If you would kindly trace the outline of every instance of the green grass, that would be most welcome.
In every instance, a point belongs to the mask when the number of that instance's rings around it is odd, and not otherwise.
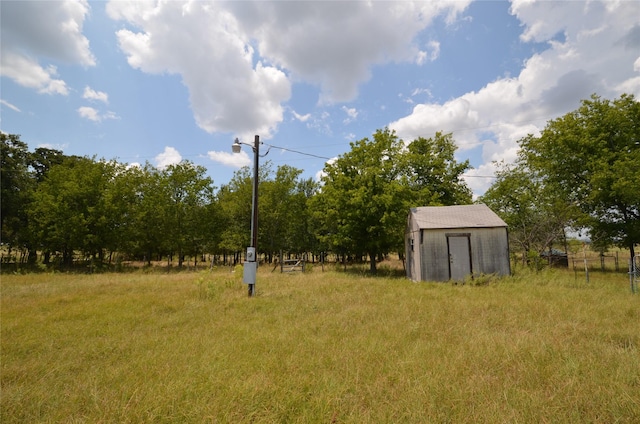
[[[400,422],[549,423],[640,423],[640,295],[631,295],[626,274],[593,274],[589,285],[568,271],[552,271],[501,279],[484,278],[481,285],[456,285],[440,283],[412,283],[400,278],[372,278],[334,272],[282,275],[264,267],[259,271],[256,298],[248,298],[239,272],[218,271],[203,273],[74,275],[70,274],[3,275],[1,283],[1,422],[29,422],[177,422],[202,422],[395,423]]]

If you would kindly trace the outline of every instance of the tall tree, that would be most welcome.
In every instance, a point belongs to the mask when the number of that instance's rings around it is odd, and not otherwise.
[[[312,201],[319,239],[324,246],[338,253],[365,254],[369,256],[371,273],[376,273],[376,258],[392,251],[401,252],[403,248],[403,236],[409,208],[416,206],[462,204],[471,203],[471,191],[461,179],[461,175],[469,166],[468,162],[457,163],[454,157],[455,147],[451,136],[438,133],[435,138],[420,138],[408,144],[398,138],[395,132],[386,129],[376,131],[371,140],[367,138],[351,143],[351,150],[325,166],[321,189]]]
[[[419,138],[411,142],[402,156],[403,160],[404,172],[407,176],[409,185],[416,196],[415,205],[443,205],[470,204],[472,199],[472,193],[468,186],[461,179],[462,174],[470,168],[469,161],[457,162],[454,157],[456,148],[452,135],[437,132],[434,138]]]
[[[31,173],[34,175],[36,181],[39,182],[43,181],[47,173],[52,166],[62,164],[66,157],[61,150],[38,147],[29,155],[29,165]]]
[[[243,251],[250,244],[252,192],[252,173],[250,167],[244,167],[236,171],[228,184],[222,186],[217,194],[217,202],[219,206],[220,220],[225,223],[220,238],[220,247],[224,253],[235,253]],[[270,172],[270,162],[266,162],[259,169],[260,189],[263,182],[267,180]],[[262,251],[261,241],[265,238],[259,234],[258,252]],[[260,217],[260,211],[258,221],[263,221]]]
[[[25,212],[30,199],[33,186],[28,169],[29,152],[27,144],[20,140],[20,136],[0,132],[0,235],[2,242],[8,244],[9,248],[18,247],[25,247],[27,236],[27,216]]]
[[[304,251],[304,241],[308,240],[307,233],[308,211],[306,201],[306,194],[303,190],[308,187],[300,183],[298,178],[303,171],[287,165],[277,167],[274,178],[269,178],[260,184],[260,217],[261,251],[270,255],[277,254],[281,250],[300,252]]]
[[[213,201],[213,181],[205,175],[207,170],[203,167],[197,166],[190,162],[186,161],[172,165],[162,171],[163,187],[167,197],[165,228],[165,238],[171,252],[176,252],[178,256],[178,267],[182,266],[185,254],[195,255],[202,252],[203,248],[207,241],[205,237],[205,206]]]
[[[310,204],[311,199],[316,195],[319,189],[319,183],[310,178],[306,179],[298,180],[296,186],[295,191],[292,196],[290,209],[293,213],[292,218],[288,225],[287,240],[287,244],[290,250],[300,253],[305,252],[310,252],[319,253],[317,242],[317,238],[313,232],[312,215]]]
[[[522,259],[525,264],[528,259],[530,251],[541,253],[552,245],[555,241],[564,240],[565,230],[572,222],[574,208],[543,184],[541,180],[520,161],[514,165],[498,164],[497,179],[479,200],[487,205],[501,217],[509,226],[509,239],[514,251],[519,251],[523,253]]]
[[[629,249],[633,257],[635,253],[634,244],[640,242],[640,197],[638,190],[640,186],[640,103],[631,95],[626,94],[613,101],[604,100],[594,94],[590,100],[584,100],[577,110],[549,122],[539,137],[526,137],[521,142],[522,156],[530,168],[543,178],[545,185],[554,187],[572,204],[578,207],[583,213],[582,225],[590,229],[591,235]]]
[[[113,217],[106,214],[107,203],[105,195],[109,190],[116,174],[117,166],[115,162],[98,161],[88,158],[67,157],[62,164],[52,166],[34,193],[34,201],[30,204],[29,214],[42,250],[62,253],[64,265],[71,265],[75,250],[91,255],[101,255],[115,224]]]
[[[398,159],[402,151],[403,145],[394,132],[387,129],[376,131],[372,139],[365,138],[351,143],[351,150],[325,166],[321,189],[314,202],[315,217],[322,225],[331,242],[333,251],[369,256],[371,273],[375,273],[377,256],[397,248],[401,241],[404,224],[412,198],[410,188],[402,178],[402,172]]]
[[[130,197],[132,206],[130,236],[127,243],[129,253],[142,258],[150,265],[154,255],[167,252],[166,233],[166,215],[168,208],[168,197],[164,189],[161,172],[147,162],[143,168],[131,167],[126,174],[121,175],[120,179],[128,182],[129,186],[135,188]]]

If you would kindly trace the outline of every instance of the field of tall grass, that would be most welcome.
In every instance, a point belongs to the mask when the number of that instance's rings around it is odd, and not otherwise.
[[[534,274],[520,271],[514,276],[501,279],[487,277],[464,286],[447,283],[413,283],[402,278],[365,276],[333,271],[286,275],[262,266],[258,274],[257,296],[249,299],[239,271],[232,274],[228,268],[199,273],[55,274],[1,275],[1,422],[6,423],[64,422],[271,423],[424,423],[429,422],[518,423],[640,423],[640,296],[630,293],[628,275],[621,273],[592,274],[589,284],[570,271],[554,270]]]

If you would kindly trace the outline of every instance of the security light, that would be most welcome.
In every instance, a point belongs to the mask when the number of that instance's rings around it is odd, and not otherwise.
[[[237,137],[234,141],[234,142],[232,145],[232,152],[235,153],[240,153],[241,149],[241,144],[238,138]]]

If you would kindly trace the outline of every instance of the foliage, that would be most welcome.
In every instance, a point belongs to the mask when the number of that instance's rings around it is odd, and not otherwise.
[[[472,193],[470,189],[461,179],[462,174],[470,168],[469,161],[457,162],[454,157],[456,147],[452,135],[439,132],[432,138],[425,138],[421,137],[409,143],[406,150],[401,155],[402,162],[401,166],[402,172],[406,174],[409,186],[415,196],[413,206],[439,205],[444,206],[464,204],[470,204],[472,197]]]
[[[552,247],[553,243],[559,241],[564,241],[566,228],[571,225],[575,212],[573,208],[561,199],[563,197],[554,192],[532,173],[523,162],[519,162],[514,165],[498,164],[497,179],[478,201],[487,205],[507,223],[509,230],[509,241],[515,247],[514,251],[523,251],[522,259],[526,262],[531,253],[539,254]]]
[[[27,144],[20,140],[20,136],[7,134],[0,131],[0,239],[10,247],[24,246],[27,242],[27,217],[25,211],[27,205],[30,201],[30,190],[32,183],[30,179],[28,170],[29,154]]]
[[[109,213],[110,206],[107,201],[118,166],[115,162],[96,161],[86,158],[76,158],[68,157],[62,164],[53,166],[33,193],[33,201],[29,206],[28,212],[39,249],[50,252],[62,252],[64,265],[70,265],[73,259],[73,253],[77,250],[91,256],[102,255],[104,248],[110,244],[110,238],[115,234],[114,230],[120,221],[120,217]]]
[[[458,164],[453,157],[455,149],[451,136],[438,133],[434,139],[419,138],[407,145],[392,131],[385,129],[376,131],[371,140],[367,138],[351,143],[351,150],[325,166],[321,191],[314,197],[312,208],[319,226],[318,231],[320,239],[330,250],[344,254],[369,255],[371,273],[376,273],[376,258],[391,252],[402,252],[404,230],[409,207],[439,204],[470,203],[472,193],[460,179],[461,174],[469,167],[468,162]]]
[[[640,185],[640,104],[633,95],[624,95],[612,101],[602,99],[594,94],[590,100],[584,100],[578,109],[548,123],[539,137],[528,136],[521,141],[522,157],[534,173],[543,180],[544,184],[558,191],[567,202],[577,207],[582,213],[581,224],[589,229],[592,238],[628,248],[634,254],[634,243],[640,242],[640,195],[638,189]]]

